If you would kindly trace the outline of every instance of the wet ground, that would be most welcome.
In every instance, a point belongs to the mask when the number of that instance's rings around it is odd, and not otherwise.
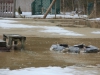
[[[86,67],[81,70],[85,70],[89,68],[85,68],[90,65],[99,67],[97,69],[93,68],[91,69],[99,70],[100,68],[100,53],[92,53],[86,54],[88,53],[73,54],[56,52],[52,52],[48,49],[50,48],[52,44],[63,43],[67,44],[72,45],[83,43],[86,45],[93,45],[98,47],[99,49],[100,47],[100,35],[98,34],[92,34],[91,32],[95,31],[99,31],[100,29],[98,28],[91,28],[87,27],[83,28],[67,27],[60,27],[63,28],[66,30],[69,30],[82,34],[86,35],[84,36],[69,36],[61,35],[54,33],[44,33],[39,31],[44,30],[44,28],[12,28],[8,29],[4,28],[0,28],[0,39],[2,39],[2,35],[5,34],[19,34],[25,36],[26,36],[25,48],[26,49],[21,51],[20,48],[20,42],[18,45],[19,50],[13,50],[13,47],[11,51],[12,52],[0,52],[0,69],[4,68],[17,69],[21,68],[36,67],[43,67],[54,66],[58,66],[63,67],[77,65],[75,66]],[[58,22],[61,22],[58,20],[54,21],[54,19],[52,20],[44,20],[22,19],[14,19],[14,21],[18,21],[14,23],[18,24],[16,25],[22,24],[32,26],[55,26],[59,24]],[[13,19],[7,19],[12,21]]]
[[[0,52],[0,68],[5,68],[16,69],[28,67],[41,67],[56,66],[60,66],[62,67],[75,65],[80,66],[95,65],[96,67],[99,63],[100,64],[100,53],[91,53],[87,54],[87,53],[74,54],[55,52],[51,52],[49,49],[52,44],[61,43],[65,43],[71,45],[83,43],[87,45],[90,45],[91,44],[96,46],[100,48],[100,39],[98,38],[49,38],[33,37],[27,37],[26,43],[25,46],[25,50],[13,50],[12,48],[11,52]],[[17,47],[20,48],[20,45]],[[100,67],[100,65],[98,66]]]

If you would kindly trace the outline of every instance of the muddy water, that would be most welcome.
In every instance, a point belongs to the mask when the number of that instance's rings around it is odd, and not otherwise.
[[[51,52],[49,49],[52,44],[61,43],[66,43],[70,45],[78,44],[83,43],[87,44],[85,45],[89,45],[91,44],[96,46],[100,48],[100,41],[99,37],[98,40],[96,37],[95,39],[91,38],[93,39],[83,38],[84,39],[80,38],[75,39],[77,38],[70,39],[66,38],[45,38],[31,37],[27,37],[26,43],[25,45],[25,49],[24,51],[16,50],[11,50],[11,52],[0,52],[0,68],[5,68],[16,69],[28,67],[39,67],[56,66],[60,66],[62,67],[70,65],[95,65],[100,64],[100,53],[84,54],[86,53],[76,54],[61,53],[57,52]]]

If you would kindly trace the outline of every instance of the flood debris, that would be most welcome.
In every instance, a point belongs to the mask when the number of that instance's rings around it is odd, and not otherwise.
[[[61,52],[74,53],[81,53],[79,52],[88,53],[98,53],[100,51],[99,48],[92,45],[86,46],[85,44],[81,44],[70,46],[67,44],[54,44],[50,47],[50,51],[57,51]]]
[[[83,44],[77,44],[79,45],[69,46],[68,51],[68,52],[73,53],[80,53],[81,50],[83,50],[85,45]]]
[[[99,52],[99,48],[92,45],[88,45],[90,46],[86,46],[84,50],[86,54],[87,53],[95,53]]]
[[[50,47],[50,51],[56,51],[63,52],[67,52],[68,45],[66,44],[54,44]]]

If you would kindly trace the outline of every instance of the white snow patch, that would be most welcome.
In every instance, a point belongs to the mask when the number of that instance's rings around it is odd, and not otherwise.
[[[100,34],[100,31],[94,31],[90,33],[96,34]]]
[[[87,18],[87,15],[84,15],[72,14],[72,12],[66,12],[66,14],[58,14],[57,13],[56,18]],[[22,15],[24,17],[39,18],[43,18],[44,15],[32,15],[32,13],[30,12],[22,12],[21,16]],[[46,18],[55,18],[55,15],[51,14],[48,14]],[[20,17],[18,13],[16,11],[16,17]]]
[[[76,33],[72,31],[63,29],[64,28],[56,27],[43,27],[47,30],[43,30],[40,32],[43,32],[48,33],[46,32],[51,33],[56,33],[61,35],[65,35],[76,36],[85,36],[82,34]]]
[[[8,20],[0,20],[0,27],[5,29],[16,28],[34,28],[36,26],[32,26],[20,24],[13,24],[18,21]]]
[[[4,19],[0,20],[0,23],[8,23],[6,24],[10,23],[14,23],[18,21],[8,20],[2,20]]]
[[[88,20],[93,20],[100,21],[100,18],[92,18],[94,19],[90,19]]]
[[[79,70],[83,68],[82,67],[78,68],[80,67],[69,66],[71,67],[60,68],[62,67],[43,67],[35,68],[35,67],[20,69],[14,70],[4,69],[0,69],[0,75],[98,75],[99,73],[99,71],[97,70],[87,70],[89,69],[85,70]]]
[[[62,35],[76,36],[83,36],[83,34],[79,34],[72,31],[66,30],[62,28],[53,26],[34,26],[21,24],[13,24],[18,21],[8,20],[0,20],[0,27],[5,29],[16,28],[39,28],[46,29],[41,31],[39,29],[40,32],[51,33],[56,33]]]

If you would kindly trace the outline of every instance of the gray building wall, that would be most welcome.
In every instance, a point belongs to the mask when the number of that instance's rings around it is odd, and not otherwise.
[[[24,12],[31,12],[31,3],[35,0],[16,0],[16,9],[18,10],[19,5],[20,7],[23,13]]]

